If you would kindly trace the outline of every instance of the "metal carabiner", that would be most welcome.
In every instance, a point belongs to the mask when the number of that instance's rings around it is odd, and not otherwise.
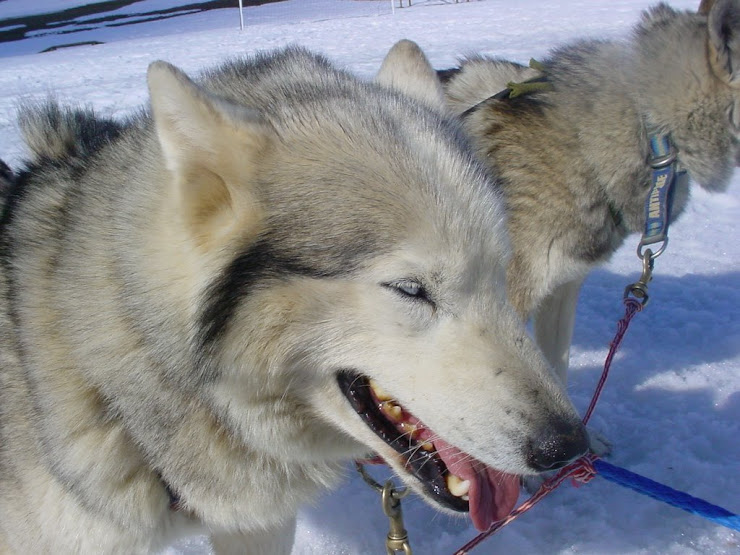
[[[650,249],[646,249],[642,255],[642,273],[638,281],[626,287],[624,294],[625,299],[632,296],[639,300],[644,308],[647,304],[649,299],[648,290],[648,285],[652,278],[652,273],[654,265],[654,260],[660,253],[654,255]]]
[[[399,552],[403,552],[406,555],[412,555],[412,551],[408,539],[408,533],[404,526],[401,504],[401,499],[409,493],[409,489],[396,490],[389,479],[382,488],[381,496],[383,511],[389,519],[389,530],[386,541],[386,547],[387,555],[394,555]]]
[[[365,469],[361,462],[356,461],[355,466],[365,482],[373,489],[381,494],[381,499],[383,512],[389,519],[389,532],[386,538],[386,547],[387,555],[394,555],[399,552],[409,555],[413,555],[408,538],[408,533],[404,526],[401,504],[401,499],[408,495],[410,491],[408,487],[396,489],[391,480],[387,480],[382,487]]]

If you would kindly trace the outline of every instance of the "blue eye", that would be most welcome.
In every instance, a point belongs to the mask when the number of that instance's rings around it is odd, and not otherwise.
[[[423,291],[422,286],[418,283],[410,281],[403,281],[394,285],[399,291],[408,296],[414,297],[418,297]]]
[[[382,284],[402,296],[410,299],[424,301],[433,304],[422,284],[417,281],[410,279],[404,279],[395,281]]]

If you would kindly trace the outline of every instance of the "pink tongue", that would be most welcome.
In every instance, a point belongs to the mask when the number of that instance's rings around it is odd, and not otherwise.
[[[492,523],[506,517],[513,509],[519,496],[519,477],[496,470],[486,466],[472,457],[440,439],[435,439],[433,443],[436,450],[450,472],[465,480],[470,480],[469,499],[470,515],[473,523],[477,530],[486,531]]]

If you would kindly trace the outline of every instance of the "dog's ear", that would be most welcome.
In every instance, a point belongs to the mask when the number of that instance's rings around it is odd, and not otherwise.
[[[255,225],[248,221],[256,218],[258,204],[250,187],[259,161],[274,138],[274,129],[256,111],[218,98],[203,90],[179,69],[167,63],[159,61],[151,64],[148,71],[148,81],[154,124],[166,167],[171,173],[173,204],[184,224],[198,243],[209,244],[225,241],[241,227]]]
[[[401,40],[394,45],[386,56],[376,77],[376,83],[392,88],[413,98],[438,111],[445,111],[446,107],[443,89],[435,71],[418,45],[410,40]]]
[[[697,13],[703,15],[708,15],[711,8],[714,3],[714,0],[701,0]]]
[[[718,0],[711,3],[708,14],[708,29],[710,48],[711,64],[716,74],[725,81],[734,85],[740,81],[740,0]]]

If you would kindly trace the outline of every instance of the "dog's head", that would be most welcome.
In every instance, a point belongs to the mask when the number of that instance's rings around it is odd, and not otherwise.
[[[698,183],[707,189],[722,190],[727,186],[735,166],[740,164],[740,42],[740,0],[703,0],[698,13],[682,12],[661,4],[645,13],[636,33],[636,72],[631,78],[639,92],[649,122],[660,130],[669,132],[679,151],[679,159]]]
[[[380,85],[357,82],[303,53],[291,52],[275,71],[290,69],[288,81],[240,98],[224,83],[245,73],[230,66],[212,77],[208,91],[168,64],[153,64],[149,76],[154,122],[172,188],[166,215],[181,228],[179,250],[189,269],[183,279],[199,308],[193,316],[193,349],[199,360],[202,395],[248,446],[286,463],[334,461],[378,452],[404,480],[439,508],[469,512],[480,529],[509,512],[517,498],[519,476],[557,467],[585,451],[588,439],[575,411],[506,300],[504,279],[508,248],[501,200],[468,151],[454,124],[442,117],[436,77],[423,56],[401,72],[391,59],[378,77]]]

